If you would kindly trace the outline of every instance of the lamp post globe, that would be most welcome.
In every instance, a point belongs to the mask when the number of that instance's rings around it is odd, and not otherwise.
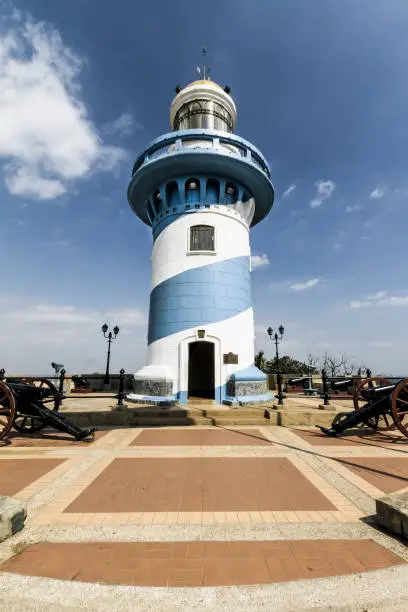
[[[105,338],[107,338],[108,342],[107,362],[106,366],[106,370],[104,378],[104,385],[109,385],[110,381],[110,375],[109,371],[110,361],[111,343],[117,336],[119,332],[119,327],[115,326],[113,329],[113,335],[111,331],[107,334],[109,328],[106,323],[102,325],[101,329]]]
[[[282,389],[282,379],[279,367],[279,358],[278,343],[282,338],[285,330],[283,325],[280,325],[278,329],[280,336],[276,332],[273,336],[273,328],[270,326],[268,327],[267,332],[271,340],[275,340],[276,360],[277,379],[278,387],[278,392],[277,396],[278,400],[278,405],[283,405],[283,399],[284,397]]]

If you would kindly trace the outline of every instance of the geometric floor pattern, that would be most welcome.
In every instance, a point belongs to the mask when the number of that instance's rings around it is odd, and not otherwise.
[[[345,575],[405,564],[408,559],[407,548],[361,520],[375,512],[375,499],[389,492],[408,490],[408,444],[394,434],[334,439],[323,437],[313,428],[247,427],[243,428],[166,428],[144,429],[114,428],[98,432],[93,443],[76,443],[52,434],[26,440],[16,435],[9,446],[0,447],[0,491],[27,504],[28,518],[24,531],[0,545],[0,570],[20,574],[85,582],[176,587],[266,584],[308,578]]]
[[[297,541],[218,542],[130,543],[34,544],[21,554],[5,562],[2,567],[2,571],[82,582],[103,582],[107,584],[116,584],[146,586],[222,586],[264,584],[291,580],[353,574],[404,564],[400,557],[369,540],[327,540]]]

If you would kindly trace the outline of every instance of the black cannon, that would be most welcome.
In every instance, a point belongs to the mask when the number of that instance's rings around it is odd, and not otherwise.
[[[376,377],[362,380],[354,393],[354,403],[355,411],[337,414],[330,428],[319,426],[322,432],[330,436],[336,436],[356,426],[365,425],[374,430],[385,431],[397,428],[408,438],[408,378],[402,380],[396,384],[392,384],[386,379]],[[361,407],[360,402],[365,402]]]
[[[289,386],[295,386],[302,385],[304,386],[309,382],[310,378],[309,376],[303,376],[305,377],[290,378],[286,380],[286,384]]]
[[[74,375],[73,374],[72,379],[73,384],[74,382],[75,392],[82,391],[91,391],[90,383],[89,382],[86,378],[81,375]]]
[[[83,440],[94,433],[95,427],[79,428],[58,412],[61,398],[56,388],[47,378],[25,378],[11,380],[0,380],[0,440],[6,437],[12,427],[23,433],[32,433],[37,432],[48,426],[73,436],[75,440]]]
[[[312,387],[312,376],[303,376],[299,377],[290,378],[286,380],[286,389],[287,391],[289,386],[298,386],[302,385],[304,395],[317,395],[319,390]]]
[[[347,379],[335,380],[331,380],[330,383],[330,390],[334,393],[338,393],[342,391],[344,391],[348,392],[349,389],[353,387],[355,381],[351,378],[345,378]]]

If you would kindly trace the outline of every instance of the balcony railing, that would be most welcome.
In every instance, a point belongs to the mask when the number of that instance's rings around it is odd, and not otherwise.
[[[154,141],[137,159],[133,167],[132,176],[146,163],[164,156],[178,152],[194,149],[194,142],[199,143],[196,149],[213,149],[216,153],[229,155],[233,157],[243,158],[250,163],[252,163],[264,172],[269,179],[270,171],[265,159],[261,153],[252,144],[240,137],[230,134],[223,135],[219,132],[213,132],[206,130],[184,130],[186,131],[173,132],[164,135]]]

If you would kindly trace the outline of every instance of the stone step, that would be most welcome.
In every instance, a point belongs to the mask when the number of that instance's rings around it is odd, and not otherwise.
[[[201,426],[224,425],[280,425],[287,426],[304,425],[308,426],[318,425],[329,426],[337,412],[324,410],[289,410],[284,408],[280,410],[268,410],[271,419],[264,419],[264,409],[249,410],[231,409],[208,411],[192,409],[187,410],[177,409],[158,410],[156,406],[150,409],[137,410],[124,408],[120,410],[102,411],[64,411],[64,415],[76,424],[83,426],[93,425],[98,426],[146,427],[153,426],[170,426],[197,425]]]
[[[276,425],[276,422],[272,422],[263,418],[244,418],[240,419],[232,418],[227,419],[214,419],[214,425],[219,426],[223,426],[234,425],[238,426],[251,425]]]
[[[408,492],[398,493],[383,497],[376,500],[376,514],[375,519],[380,525],[403,539],[408,540]]]
[[[25,508],[21,502],[10,497],[4,496],[0,496],[0,542],[1,542],[23,529],[27,513]]]
[[[241,417],[254,416],[263,415],[265,408],[248,409],[248,408],[243,409],[237,408],[221,410],[203,410],[201,411],[203,415],[212,418],[223,418],[231,416],[240,418]]]

